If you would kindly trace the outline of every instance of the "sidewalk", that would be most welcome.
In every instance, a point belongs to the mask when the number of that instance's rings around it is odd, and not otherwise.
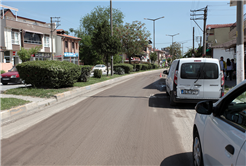
[[[225,79],[225,85],[230,88],[234,87],[235,85],[236,87],[236,80],[234,79],[230,81],[228,78],[226,81]]]

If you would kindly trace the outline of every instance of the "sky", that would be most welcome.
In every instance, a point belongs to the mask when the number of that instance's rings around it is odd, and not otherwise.
[[[173,37],[173,42],[177,42],[182,43],[184,53],[193,46],[192,37],[193,39],[193,27],[195,27],[195,36],[200,36],[204,35],[202,31],[193,20],[190,20],[192,12],[189,10],[196,10],[208,6],[207,24],[221,24],[236,23],[236,6],[229,7],[230,0],[220,0],[216,1],[212,0],[178,0],[169,1],[165,0],[153,1],[142,0],[134,1],[127,0],[123,1],[117,0],[112,0],[112,7],[118,9],[124,14],[124,23],[131,23],[137,20],[145,23],[145,26],[151,34],[151,39],[153,39],[153,21],[143,19],[145,18],[154,19],[164,16],[164,18],[155,21],[155,47],[159,49],[170,46],[172,43],[172,37],[166,35],[173,35],[178,33],[180,34]],[[60,17],[61,25],[57,28],[60,29],[69,30],[69,28],[77,29],[80,25],[81,18],[87,14],[91,13],[96,6],[106,7],[110,6],[110,0],[85,1],[83,0],[72,1],[64,0],[55,0],[51,1],[45,0],[41,1],[33,0],[26,1],[16,0],[0,0],[2,5],[13,7],[18,9],[17,15],[24,17],[41,21],[48,23],[50,22],[50,17]],[[202,29],[203,27],[203,20],[195,20]],[[198,43],[195,37],[195,48],[198,48]],[[197,14],[203,14],[203,12],[197,12]],[[244,6],[244,12],[245,10],[245,4]]]

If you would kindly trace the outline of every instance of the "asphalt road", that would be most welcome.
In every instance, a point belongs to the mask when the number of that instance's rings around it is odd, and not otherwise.
[[[4,165],[169,165],[192,165],[192,128],[195,114],[194,105],[182,104],[176,107],[169,106],[169,100],[164,91],[164,78],[159,78],[160,72],[149,75],[140,76],[94,95],[90,96],[81,102],[70,107],[44,120],[22,132],[11,137],[2,140],[2,159],[1,164]]]

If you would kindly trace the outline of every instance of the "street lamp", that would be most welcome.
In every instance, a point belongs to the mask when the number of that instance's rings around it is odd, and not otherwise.
[[[172,38],[172,55],[173,53],[173,37],[177,35],[179,35],[179,33],[172,35],[165,35],[167,36],[171,36]]]
[[[154,19],[144,18],[145,20],[149,20],[153,21],[153,38],[154,46],[153,50],[155,53],[155,21],[159,19],[164,18],[164,16]],[[159,55],[158,57],[158,67],[159,65]]]

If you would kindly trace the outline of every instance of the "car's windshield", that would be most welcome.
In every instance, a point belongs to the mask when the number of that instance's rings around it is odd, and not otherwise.
[[[8,71],[11,72],[17,71],[17,69],[18,68],[14,67]]]
[[[94,67],[103,67],[101,65],[97,65]]]

